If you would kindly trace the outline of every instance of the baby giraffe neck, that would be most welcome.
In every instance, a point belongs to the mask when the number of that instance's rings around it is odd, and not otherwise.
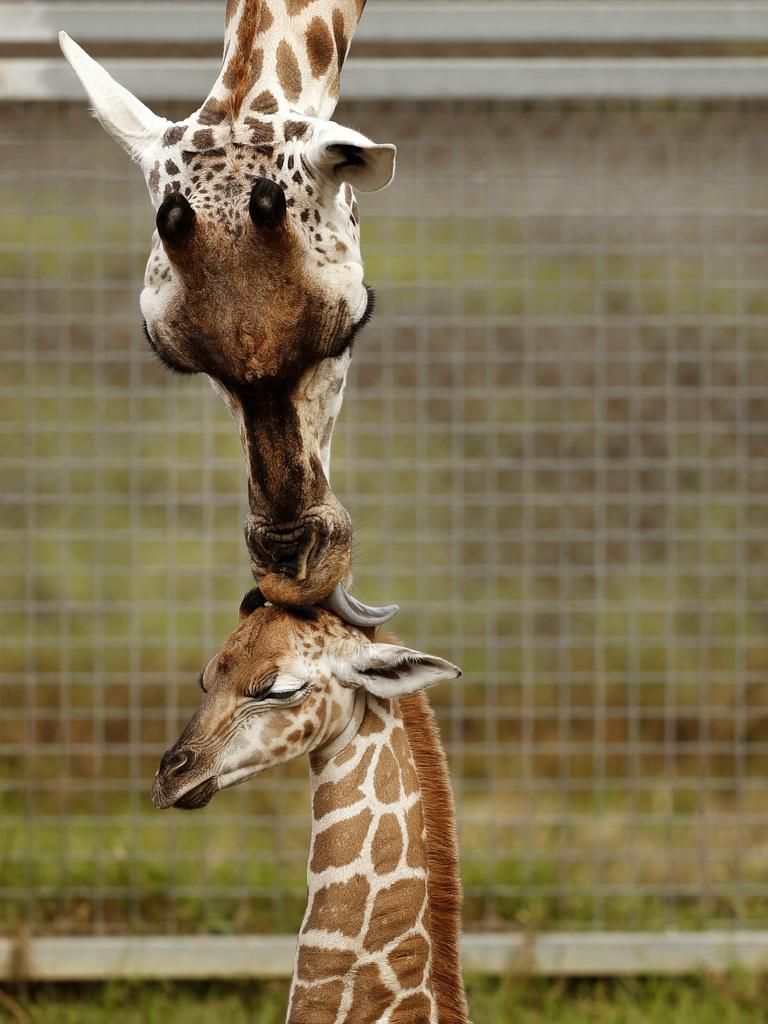
[[[359,732],[346,748],[324,763],[316,754],[311,759],[313,825],[308,868],[308,904],[300,935],[288,1014],[290,1024],[439,1024],[438,999],[433,984],[428,852],[422,792],[408,736],[397,704],[369,696]]]

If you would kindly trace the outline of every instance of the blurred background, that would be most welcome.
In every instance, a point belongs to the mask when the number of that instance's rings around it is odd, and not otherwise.
[[[755,3],[454,4],[455,24],[422,4],[371,2],[354,50],[337,119],[399,148],[398,178],[388,191],[360,199],[366,276],[377,292],[377,316],[359,339],[333,447],[332,484],[356,523],[356,592],[370,602],[400,602],[399,635],[464,667],[464,679],[432,691],[451,767],[459,814],[468,932],[768,928],[768,380],[767,9]],[[306,765],[268,774],[217,799],[200,815],[155,812],[148,791],[160,756],[198,702],[197,675],[231,629],[250,578],[243,536],[245,473],[236,429],[205,379],[176,380],[156,365],[142,336],[137,301],[154,218],[140,173],[88,115],[76,81],[51,44],[53,27],[90,39],[68,4],[0,4],[0,409],[2,496],[0,516],[0,932],[55,936],[296,933],[303,909],[308,820]],[[181,119],[199,104],[216,71],[186,97],[174,93],[171,60],[218,62],[224,4],[207,4],[208,22],[179,1],[181,34],[163,37],[144,6],[129,39],[106,16],[128,4],[94,3],[92,52],[136,64],[121,80],[135,84],[147,70],[172,91],[143,93],[164,116]]]

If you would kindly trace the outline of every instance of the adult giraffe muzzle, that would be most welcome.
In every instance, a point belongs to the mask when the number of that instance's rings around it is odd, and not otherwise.
[[[331,435],[341,404],[354,337],[372,313],[373,295],[363,281],[357,207],[352,188],[371,192],[387,186],[394,174],[395,146],[377,144],[359,133],[329,120],[338,99],[340,72],[364,4],[353,0],[228,0],[223,68],[204,104],[186,120],[173,123],[157,115],[116,81],[63,32],[61,48],[85,87],[97,118],[142,168],[157,216],[141,301],[147,339],[156,356],[172,370],[185,374],[206,373],[237,421],[246,458],[250,512],[245,530],[253,574],[267,599],[276,603],[314,605],[334,594],[338,603],[351,574],[351,523],[328,481]],[[376,609],[363,612],[364,624],[382,620]]]

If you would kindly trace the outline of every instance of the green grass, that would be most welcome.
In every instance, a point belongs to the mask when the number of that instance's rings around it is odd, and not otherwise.
[[[565,982],[549,980],[522,980],[516,981],[470,980],[468,987],[472,1018],[475,1024],[761,1024],[767,1020],[768,985],[763,977],[741,978]],[[101,987],[41,987],[25,992],[0,990],[0,1021],[16,1021],[20,1024],[221,1024],[284,1024],[287,985],[251,983],[213,984],[112,985]]]

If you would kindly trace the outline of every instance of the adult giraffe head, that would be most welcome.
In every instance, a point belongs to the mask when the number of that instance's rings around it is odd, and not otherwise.
[[[365,0],[228,0],[223,68],[205,103],[187,119],[174,124],[156,115],[118,83],[63,32],[60,39],[63,52],[84,85],[99,121],[141,166],[158,216],[140,302],[149,345],[168,368],[185,374],[206,373],[237,421],[247,461],[250,512],[245,531],[253,572],[265,595],[276,603],[313,604],[341,591],[351,569],[351,524],[328,482],[331,434],[341,403],[353,339],[372,311],[372,293],[363,282],[357,208],[352,187],[371,192],[387,186],[394,172],[395,147],[375,144],[357,132],[330,121],[339,93],[339,76]]]

